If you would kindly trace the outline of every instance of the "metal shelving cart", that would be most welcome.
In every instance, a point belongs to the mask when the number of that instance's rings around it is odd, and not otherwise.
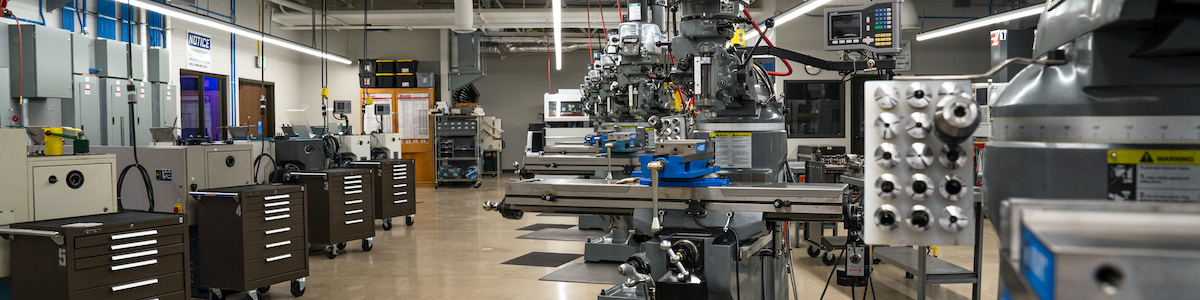
[[[475,189],[482,185],[483,158],[478,147],[480,143],[479,131],[481,120],[481,116],[463,115],[436,115],[435,120],[435,155],[436,159],[435,180],[435,188],[460,183],[470,183]]]

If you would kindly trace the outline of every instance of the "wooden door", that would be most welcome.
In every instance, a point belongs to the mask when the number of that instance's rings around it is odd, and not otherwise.
[[[401,105],[403,101],[412,101],[424,98],[424,114],[427,122],[424,138],[416,137],[403,139],[402,158],[414,160],[414,169],[416,180],[416,185],[420,187],[433,187],[435,183],[434,178],[435,172],[433,138],[433,118],[428,116],[428,111],[433,109],[437,100],[434,88],[373,88],[360,90],[362,95],[387,93],[391,96],[391,107],[394,114],[399,114],[404,107],[412,107]],[[393,132],[398,132],[411,126],[400,124],[400,118],[393,118]],[[360,122],[359,126],[364,125]]]
[[[274,99],[273,95],[274,87],[273,83],[242,79],[239,81],[238,106],[238,117],[237,122],[238,126],[248,126],[252,137],[274,136]],[[265,101],[265,111],[262,106]],[[262,129],[260,132],[260,123]]]

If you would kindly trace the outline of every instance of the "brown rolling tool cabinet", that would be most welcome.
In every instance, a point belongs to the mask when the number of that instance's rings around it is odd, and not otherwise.
[[[305,279],[309,275],[307,222],[306,215],[307,209],[305,187],[296,185],[253,185],[202,190],[190,193],[199,199],[199,250],[194,261],[195,288],[209,289],[209,299],[226,299],[231,293],[246,292],[246,299],[257,300],[268,291],[272,284],[290,281],[292,296],[299,297],[305,293]]]
[[[374,196],[372,175],[369,170],[342,168],[314,171],[290,172],[296,183],[305,186],[309,197],[308,216],[309,222],[308,235],[312,244],[325,245],[326,257],[330,259],[336,258],[338,251],[346,249],[346,242],[361,239],[363,251],[371,251],[373,247],[374,227]]]
[[[392,230],[392,218],[401,217],[406,217],[406,225],[411,227],[414,223],[414,218],[416,210],[415,185],[415,176],[409,175],[414,166],[414,161],[410,159],[385,159],[381,160],[361,161],[352,162],[351,167],[370,170],[373,178],[375,203],[375,219],[383,220],[382,229],[387,230]]]
[[[85,299],[89,300],[132,299],[185,300],[189,282],[187,268],[189,254],[185,239],[186,223],[182,215],[131,211],[127,212],[69,218],[14,224],[0,231],[6,238],[12,239],[12,290],[14,299],[32,300],[49,299]]]

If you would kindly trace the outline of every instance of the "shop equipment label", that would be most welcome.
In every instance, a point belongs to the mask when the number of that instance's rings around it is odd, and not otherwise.
[[[1194,150],[1110,150],[1107,157],[1108,163],[1108,174],[1107,193],[1109,199],[1164,202],[1200,202],[1200,168],[1200,151]]]
[[[709,133],[715,142],[715,164],[723,169],[752,168],[752,137],[751,133]]]

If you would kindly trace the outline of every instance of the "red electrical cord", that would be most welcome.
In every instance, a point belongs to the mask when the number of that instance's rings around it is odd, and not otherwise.
[[[616,7],[618,11],[618,17],[620,18],[619,23],[622,22],[624,22],[622,9],[621,8],[621,2],[622,1],[618,0],[616,2]]]
[[[775,47],[771,41],[765,34],[758,24],[754,21],[749,12],[747,8],[743,8],[743,14],[750,20],[753,27],[759,34],[760,38],[770,46]],[[785,59],[780,59],[787,68],[787,72],[766,71],[767,75],[779,76],[787,76],[793,74],[793,69],[789,62]]]

